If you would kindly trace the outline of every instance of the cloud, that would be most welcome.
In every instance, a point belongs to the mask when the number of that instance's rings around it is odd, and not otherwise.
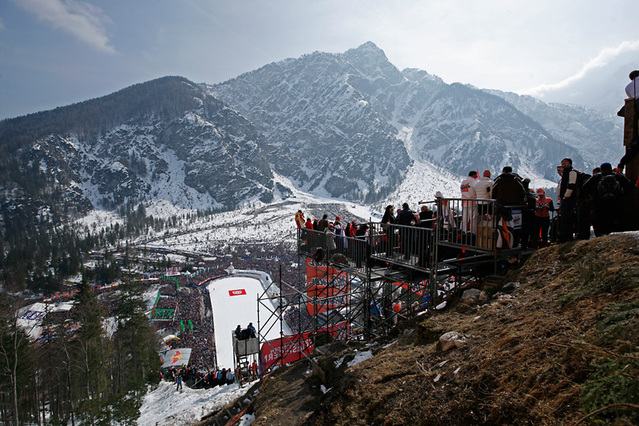
[[[34,15],[40,20],[48,24],[54,29],[58,29],[74,37],[87,45],[107,53],[115,53],[115,49],[110,43],[106,33],[105,25],[112,22],[98,7],[85,2],[70,0],[14,0],[17,5],[27,12]]]
[[[585,63],[583,67],[575,74],[557,83],[541,85],[533,88],[521,91],[523,93],[542,98],[547,96],[550,92],[559,91],[566,89],[577,84],[586,78],[589,74],[598,69],[603,68],[609,65],[624,54],[631,52],[639,51],[639,40],[625,41],[615,47],[605,48],[594,58]]]
[[[639,41],[626,41],[614,47],[604,49],[592,59],[583,65],[574,75],[555,84],[542,85],[526,91],[517,91],[521,94],[529,94],[547,102],[571,103],[595,109],[607,114],[616,112],[623,103],[625,96],[624,88],[628,82],[628,74],[631,70],[636,69],[639,62]]]

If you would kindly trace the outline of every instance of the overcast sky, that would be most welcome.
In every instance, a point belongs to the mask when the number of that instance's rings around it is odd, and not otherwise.
[[[582,104],[608,111],[622,105],[629,72],[639,68],[638,0],[498,0],[494,1],[468,0],[368,0],[0,0],[0,119],[46,110],[109,94],[131,85],[167,75],[179,75],[196,82],[218,83],[272,62],[317,51],[340,53],[369,41],[374,42],[399,69],[418,68],[439,76],[447,83],[457,82],[468,83],[478,87],[532,94],[544,100]]]

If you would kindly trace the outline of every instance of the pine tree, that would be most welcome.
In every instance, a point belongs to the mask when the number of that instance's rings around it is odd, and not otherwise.
[[[154,379],[160,367],[159,348],[159,338],[150,325],[148,318],[145,314],[145,305],[142,296],[142,288],[132,283],[125,283],[123,287],[123,291],[115,313],[117,317],[117,331],[114,336],[114,369],[113,374],[116,400],[118,403],[115,407],[118,421],[139,416],[139,408],[146,384]]]
[[[9,402],[11,418],[15,425],[28,418],[26,403],[29,392],[29,387],[33,382],[33,371],[27,334],[18,325],[18,307],[3,297],[0,303],[0,355],[0,386],[4,389],[9,389],[10,400]]]
[[[80,411],[92,424],[104,409],[102,401],[106,401],[109,390],[110,373],[109,364],[111,349],[103,328],[104,312],[95,295],[90,289],[84,274],[83,279],[77,294],[74,319],[80,326],[76,333],[74,343],[77,367],[79,372],[78,383],[81,388],[82,402]]]

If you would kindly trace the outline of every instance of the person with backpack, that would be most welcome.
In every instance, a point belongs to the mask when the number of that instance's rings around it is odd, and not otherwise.
[[[573,168],[573,169],[577,174],[577,210],[576,208],[577,220],[576,237],[580,240],[586,240],[590,238],[592,221],[591,217],[592,205],[592,200],[587,197],[583,188],[585,184],[592,176],[589,174]]]
[[[632,184],[624,175],[613,169],[610,163],[603,163],[601,166],[601,173],[594,176],[585,183],[584,188],[584,192],[593,200],[594,214],[594,218],[593,223],[596,236],[606,235],[612,232],[621,231],[623,204],[624,195],[632,190]]]
[[[492,190],[492,196],[495,200],[496,222],[500,235],[497,241],[499,248],[512,248],[517,246],[519,238],[519,230],[515,230],[512,223],[513,217],[512,208],[516,206],[520,207],[526,205],[526,196],[527,192],[523,185],[523,180],[518,174],[514,173],[511,166],[506,166],[502,168],[502,173],[495,179]]]

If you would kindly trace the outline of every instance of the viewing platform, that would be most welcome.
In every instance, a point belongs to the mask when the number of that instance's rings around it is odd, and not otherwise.
[[[453,277],[461,283],[464,279],[496,272],[500,261],[506,258],[519,257],[523,251],[509,241],[521,226],[522,206],[506,206],[510,219],[502,221],[504,214],[497,211],[493,199],[439,198],[433,201],[419,202],[420,206],[426,206],[429,218],[420,220],[417,213],[412,225],[387,224],[373,221],[358,224],[358,229],[364,227],[366,232],[354,237],[340,234],[330,228],[324,231],[298,229],[298,254],[312,259],[315,263],[328,265],[370,281],[395,280],[420,284],[433,300],[438,299],[437,289],[441,282]]]
[[[314,349],[339,340],[368,339],[386,334],[398,324],[425,310],[434,309],[467,288],[480,286],[483,279],[496,273],[500,266],[528,253],[515,247],[516,233],[522,222],[522,206],[509,206],[497,210],[493,199],[438,198],[432,201],[419,203],[423,211],[422,215],[415,214],[407,225],[384,223],[371,221],[357,224],[357,236],[347,235],[341,227],[330,226],[323,231],[303,228],[297,230],[297,253],[299,257],[299,280],[297,284],[279,283],[280,294],[270,296],[268,290],[259,298],[258,309],[259,338],[271,355],[259,357],[265,369],[310,356]],[[280,329],[280,337],[270,341],[263,333]],[[286,332],[280,328],[284,324],[291,330]]]

